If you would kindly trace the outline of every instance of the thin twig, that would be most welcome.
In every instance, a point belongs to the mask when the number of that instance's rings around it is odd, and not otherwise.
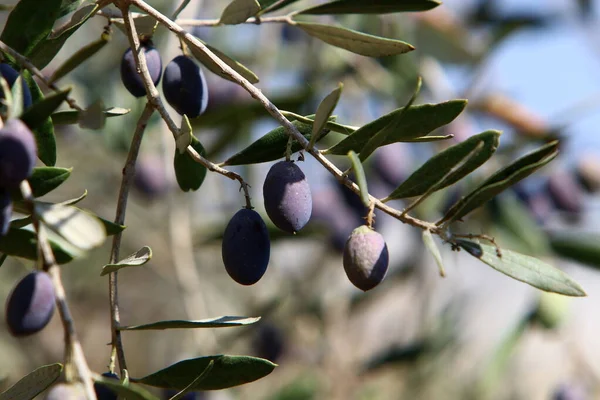
[[[4,43],[5,42],[0,41],[0,50],[8,54],[14,58],[20,65],[28,70],[40,79],[41,82],[45,85],[47,89],[57,92],[61,91],[54,83],[50,82],[48,78],[36,67],[25,57]],[[84,110],[76,103],[76,101],[70,97],[66,97],[66,101],[71,108],[80,111]]]
[[[224,73],[231,77],[233,81],[241,86],[254,98],[261,103],[268,113],[283,126],[288,134],[294,138],[308,152],[315,158],[339,181],[358,195],[360,191],[359,187],[343,175],[341,171],[314,147],[308,150],[308,141],[297,129],[263,93],[225,63],[195,37],[173,22],[142,0],[127,0],[155,18],[173,32],[184,40],[191,46],[202,52],[219,66]],[[412,226],[424,229],[428,229],[436,234],[439,229],[435,224],[420,220],[408,215],[404,215],[398,210],[386,205],[370,194],[370,199],[377,208],[399,220]],[[145,65],[140,65],[143,75],[148,75],[146,80],[151,82],[149,74]],[[130,24],[134,24],[131,18]]]
[[[129,191],[135,172],[135,166],[143,136],[148,122],[154,111],[153,105],[147,103],[138,121],[135,133],[134,133],[125,165],[122,171],[123,177],[121,183],[116,212],[115,223],[120,225],[124,225]],[[109,296],[111,311],[111,318],[112,344],[109,371],[114,372],[115,364],[115,358],[118,358],[120,370],[122,371],[127,368],[125,358],[121,337],[121,333],[118,329],[120,324],[120,319],[118,299],[117,272],[115,271],[109,275]],[[109,263],[115,263],[119,261],[119,256],[122,234],[118,232],[113,238],[112,246]]]
[[[51,277],[55,292],[57,306],[65,334],[65,375],[68,381],[73,379],[73,366],[75,369],[76,374],[83,383],[87,400],[96,400],[91,373],[77,335],[73,319],[68,305],[59,267],[54,256],[43,226],[36,215],[34,199],[29,181],[24,180],[20,187],[23,198],[30,204],[33,226],[37,236],[38,247],[43,263],[43,268]]]
[[[130,45],[133,50],[134,59],[136,66],[139,70],[146,89],[148,101],[158,112],[167,125],[176,140],[181,135],[181,131],[169,115],[155,86],[148,70],[145,58],[140,56],[139,48],[140,44],[132,14],[129,11],[129,5],[121,3],[119,6],[123,15],[125,27],[128,34]],[[186,150],[189,155],[197,162],[204,166],[210,171],[218,173],[231,179],[239,181],[248,199],[249,197],[247,189],[248,185],[239,174],[227,170],[213,163],[202,156],[190,145]]]

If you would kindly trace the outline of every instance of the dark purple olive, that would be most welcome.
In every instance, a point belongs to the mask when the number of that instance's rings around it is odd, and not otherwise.
[[[565,170],[557,170],[549,177],[546,187],[547,194],[548,194],[554,205],[558,210],[566,212],[576,216],[582,212],[584,203],[584,194],[582,188],[577,181],[574,175]]]
[[[345,271],[352,284],[363,291],[367,291],[378,285],[384,278],[388,269],[389,257],[387,246],[382,236],[377,232],[364,225],[355,229],[349,237],[344,250],[343,257],[343,263]]]
[[[294,162],[288,161],[280,161],[272,166],[268,173],[264,182],[263,189],[264,204],[267,213],[272,222],[280,229],[293,234],[303,228],[310,219],[312,208],[312,200],[310,187],[303,172]]]
[[[252,341],[252,346],[257,356],[269,360],[273,362],[277,362],[283,354],[285,346],[285,339],[283,331],[278,327],[271,323],[262,323],[255,331],[255,335]]]
[[[181,55],[175,58],[166,66],[163,79],[162,87],[165,98],[170,105],[181,115],[186,115],[190,118],[194,118],[202,114],[206,109],[208,102],[208,95],[207,84],[203,72],[191,58]]]
[[[586,391],[583,387],[579,385],[569,384],[562,384],[553,392],[551,400],[586,400],[589,398]]]
[[[11,198],[9,192],[5,190],[0,188],[0,236],[5,236],[9,230],[12,213],[12,203]]]
[[[136,165],[133,186],[137,191],[149,199],[154,199],[164,195],[169,191],[169,183],[162,161],[159,157],[144,157],[139,159]]]
[[[8,86],[12,89],[15,82],[19,77],[19,73],[15,70],[9,65],[5,63],[0,63],[0,74],[7,82]],[[26,82],[22,78],[23,107],[23,109],[29,108],[32,103],[32,98],[30,90]],[[0,86],[0,98],[5,99],[4,92]]]
[[[244,208],[240,210],[232,217],[225,230],[222,242],[222,258],[227,272],[233,280],[242,285],[251,285],[259,281],[266,271],[269,262],[270,254],[270,240],[268,231],[264,222],[258,213],[253,210]]]
[[[53,315],[55,307],[55,293],[51,278],[46,272],[38,271],[34,271],[23,278],[16,286],[8,298],[6,310],[6,322],[11,334],[16,337],[31,335],[43,329],[48,323]]]
[[[117,394],[106,386],[105,386],[100,383],[96,382],[94,385],[94,389],[96,394],[97,400],[117,400],[118,397]],[[113,379],[119,381],[118,375],[110,372],[106,372],[101,375],[106,378]]]
[[[120,68],[122,82],[128,91],[135,97],[142,97],[146,95],[146,90],[142,78],[137,72],[133,51],[130,47],[123,55]],[[157,49],[152,46],[151,43],[147,43],[140,46],[146,60],[146,64],[152,80],[155,86],[160,82],[162,71],[162,63],[160,55]]]
[[[82,386],[78,384],[59,383],[51,387],[46,396],[44,400],[86,400],[85,392]]]
[[[25,124],[21,120],[15,119],[9,119],[0,130],[0,187],[5,188],[14,188],[18,187],[20,183],[31,175],[37,156],[37,147],[33,134]]]

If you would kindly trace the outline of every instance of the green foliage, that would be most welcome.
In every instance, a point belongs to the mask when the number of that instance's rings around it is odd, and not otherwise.
[[[182,154],[176,149],[174,159],[174,167],[177,181],[181,189],[186,192],[192,190],[194,191],[199,189],[205,178],[207,170],[204,166],[194,161],[194,159],[186,152]],[[191,145],[195,151],[203,157],[206,153],[204,147],[193,135]]]
[[[409,107],[405,112],[403,107],[393,111],[365,125],[331,148],[326,150],[325,154],[344,155],[351,150],[360,153],[368,141],[382,130],[393,123],[395,127],[394,132],[387,136],[381,146],[397,142],[404,142],[428,135],[432,131],[453,121],[464,109],[467,104],[467,100],[454,100],[437,104],[426,104]]]
[[[188,321],[190,320],[177,320],[161,321],[147,324],[130,326],[124,326],[118,329],[126,331],[143,330],[154,330],[177,329],[211,328],[219,328],[226,327],[243,326],[253,324],[259,321],[261,317],[244,317],[224,316],[222,317],[212,318],[204,320]]]
[[[285,128],[278,127],[268,133],[247,147],[225,161],[223,165],[239,165],[260,163],[277,160],[285,155],[288,138]],[[296,121],[291,122],[306,139],[310,141],[313,129],[312,124],[307,124]],[[295,141],[292,145],[292,154],[302,149],[302,146]],[[330,132],[324,129],[319,137],[322,139]],[[334,116],[329,119],[335,120]]]
[[[425,193],[435,184],[438,190],[457,182],[486,162],[493,154],[498,147],[500,131],[486,131],[470,138],[439,153],[430,159],[409,177],[387,197],[384,201],[421,195]],[[459,166],[467,157],[468,161]],[[471,157],[470,154],[475,151],[475,155]],[[452,169],[458,166],[457,170]]]
[[[344,49],[354,53],[369,57],[381,57],[397,55],[405,53],[414,50],[413,46],[407,43],[397,40],[389,39],[363,33],[343,27],[321,24],[305,22],[297,22],[294,24],[300,28],[308,34],[330,45]]]
[[[5,391],[0,394],[0,400],[13,400],[32,399],[52,385],[60,376],[63,369],[62,364],[58,363],[43,366],[36,369],[22,378],[16,383]]]
[[[270,361],[254,357],[240,356],[217,355],[213,356],[203,357],[181,361],[166,368],[140,379],[132,379],[132,381],[151,386],[181,390],[187,387],[201,373],[208,367],[209,363],[214,362],[213,367],[204,379],[195,385],[191,390],[217,390],[236,386],[246,383],[252,382],[269,374],[273,371],[276,365]]]

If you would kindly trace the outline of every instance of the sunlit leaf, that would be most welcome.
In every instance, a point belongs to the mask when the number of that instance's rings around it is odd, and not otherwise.
[[[500,258],[497,253],[498,249],[494,246],[482,244],[479,244],[482,254],[479,259],[498,271],[508,276],[542,290],[561,294],[569,296],[586,296],[585,292],[581,286],[566,274],[560,270],[536,258],[504,249],[500,249]]]
[[[80,118],[81,112],[74,110],[69,110],[67,111],[62,111],[56,112],[51,115],[52,121],[55,125],[60,125],[77,124]],[[115,107],[110,107],[103,111],[107,118],[120,116],[128,114],[132,110],[123,108]]]
[[[352,151],[348,152],[348,156],[352,164],[352,168],[356,177],[357,183],[360,189],[360,198],[364,206],[369,207],[370,205],[370,200],[367,183],[366,177],[360,160],[356,153]]]
[[[497,131],[487,131],[475,135],[460,143],[450,147],[431,158],[411,175],[383,201],[422,195],[435,185],[437,191],[458,181],[476,169],[484,163],[492,156],[499,144],[498,140],[501,133]],[[470,156],[473,151],[477,152]],[[477,150],[478,145],[482,147]]]
[[[161,321],[147,324],[130,326],[123,326],[118,329],[122,330],[154,330],[177,329],[206,328],[216,328],[242,326],[253,324],[259,321],[261,317],[248,317],[226,316],[220,317],[201,320],[177,320]]]
[[[400,120],[396,133],[388,137],[388,140],[382,144],[382,146],[396,142],[404,141],[408,141],[428,135],[434,130],[450,123],[463,111],[467,103],[467,100],[451,100],[451,101],[435,104],[427,104],[412,106],[403,113],[404,108],[397,109],[365,125],[331,148],[326,150],[326,154],[344,155],[351,150],[360,153],[363,147],[370,139],[396,119]]]
[[[281,126],[271,131],[242,150],[225,161],[223,165],[240,165],[260,163],[276,160],[284,156],[289,136],[287,134],[284,127]],[[310,141],[312,133],[312,125],[302,123],[298,121],[293,121],[292,123],[306,139]],[[292,145],[292,153],[296,152],[302,149],[301,145],[295,141]],[[324,130],[321,136],[321,140],[328,134],[329,130]],[[334,116],[330,118],[334,121]]]
[[[0,394],[0,400],[21,400],[32,399],[52,385],[60,376],[63,368],[62,364],[58,363],[41,366],[22,378],[16,383],[5,391]]]
[[[334,90],[324,98],[318,107],[314,120],[312,133],[308,148],[312,148],[319,138],[321,132],[324,128],[338,103],[344,85],[340,83],[336,89]]]
[[[441,276],[444,277],[445,273],[442,257],[438,247],[437,246],[430,231],[426,228],[422,233],[422,239],[428,252],[432,255],[438,267]]]
[[[370,57],[382,57],[402,54],[414,50],[413,46],[407,43],[397,40],[380,37],[363,33],[349,29],[337,26],[305,22],[295,22],[296,25],[310,35],[323,41],[333,46],[345,49],[354,53]]]
[[[88,250],[102,244],[106,237],[106,232],[104,226],[99,219],[90,214],[72,206],[65,206],[57,204],[37,203],[36,208],[37,213],[46,226],[71,244],[83,250]]]
[[[44,124],[56,109],[58,109],[62,103],[66,100],[72,88],[68,88],[62,91],[53,93],[46,97],[37,101],[22,115],[21,119],[27,124],[30,129],[35,130]]]
[[[528,176],[554,159],[558,153],[558,142],[554,141],[520,158],[506,167],[496,172],[470,193],[461,199],[449,209],[443,219],[437,223],[448,223],[462,218],[472,211],[484,204],[500,193]]]
[[[108,264],[103,267],[100,275],[103,276],[121,269],[124,268],[141,266],[147,263],[152,257],[152,251],[150,247],[144,245],[141,249],[115,264]]]

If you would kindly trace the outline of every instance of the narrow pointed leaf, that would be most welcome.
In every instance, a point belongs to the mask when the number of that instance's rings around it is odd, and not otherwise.
[[[31,92],[33,105],[28,110],[27,114],[32,113],[30,122],[36,126],[31,129],[34,134],[37,146],[38,153],[38,157],[46,166],[55,166],[57,154],[56,141],[54,133],[54,129],[51,118],[49,116],[40,122],[36,109],[37,104],[44,101],[44,95],[28,71],[23,71],[23,76]],[[46,110],[47,104],[41,107]],[[29,116],[22,116],[28,120]],[[60,97],[55,99],[60,99]]]
[[[331,116],[338,102],[342,92],[343,84],[340,83],[337,88],[324,98],[318,107],[314,120],[312,134],[308,148],[312,148],[318,139],[327,122]]]
[[[397,40],[380,37],[363,33],[349,29],[337,26],[304,22],[296,22],[295,25],[304,30],[307,34],[333,46],[345,49],[354,53],[370,57],[382,57],[402,54],[414,50],[413,46],[407,43]]]
[[[77,124],[80,118],[81,111],[71,110],[66,111],[60,111],[56,112],[51,115],[52,123],[55,125],[62,125]],[[120,116],[128,114],[132,110],[123,108],[115,107],[111,107],[103,111],[107,118]]]
[[[245,22],[249,18],[255,15],[260,11],[261,7],[257,0],[233,0],[224,10],[222,14],[220,19],[220,23],[224,24],[231,25],[239,24]]]
[[[204,181],[207,171],[206,167],[198,163],[186,152],[182,154],[177,150],[175,150],[174,163],[174,168],[177,182],[181,189],[186,192],[191,190],[194,191],[199,189]],[[191,145],[201,156],[205,156],[206,153],[204,148],[197,138],[192,135],[192,140]]]
[[[195,386],[193,390],[218,390],[232,387],[255,381],[271,373],[277,365],[267,360],[248,356],[218,355],[185,360],[140,379],[132,379],[133,382],[137,382],[151,386],[181,390],[185,388],[213,361],[214,365],[209,374]]]
[[[11,90],[11,101],[10,114],[9,118],[19,118],[23,112],[24,108],[24,103],[23,88],[22,84],[23,78],[21,74],[14,83]]]
[[[421,143],[446,140],[453,138],[455,136],[452,134],[447,134],[449,135],[438,136],[434,136],[434,135],[415,138],[413,139],[407,140],[404,142],[413,143]]]
[[[250,83],[255,84],[259,82],[259,78],[249,69],[245,66],[227,55],[214,47],[207,44],[200,40],[211,51],[226,64],[250,82]],[[193,44],[188,43],[193,56],[210,71],[224,79],[234,81],[230,76],[223,72],[222,68],[204,53],[198,49]]]
[[[500,193],[528,176],[554,159],[558,153],[558,142],[554,141],[520,158],[506,167],[498,171],[486,180],[469,194],[461,199],[450,208],[444,217],[439,223],[448,223],[462,218],[472,211],[484,204]]]
[[[78,30],[84,22],[85,22],[96,13],[98,6],[94,4],[90,4],[83,7],[75,12],[71,18],[70,22],[54,31],[52,31],[45,41],[36,47],[29,56],[30,60],[40,69],[45,67],[59,52],[68,38]],[[38,0],[33,0],[37,4]]]
[[[0,394],[0,400],[18,400],[33,399],[49,387],[60,377],[63,367],[59,362],[54,364],[46,365],[38,368],[22,378],[16,383],[5,391]]]
[[[493,154],[498,146],[498,140],[501,133],[497,131],[487,131],[473,136],[462,142],[447,149],[431,158],[411,175],[383,201],[423,195],[431,186],[436,185],[436,190],[446,187],[458,181],[476,169],[488,160]],[[471,156],[472,152],[482,145],[481,149]],[[446,175],[457,167],[451,174]]]
[[[74,205],[80,202],[87,197],[87,195],[88,193],[86,189],[83,194],[76,198],[69,199],[61,202],[60,203],[56,203],[65,206]]]
[[[129,400],[161,400],[143,388],[139,386],[130,385],[126,385],[122,383],[115,379],[106,378],[99,375],[95,380],[95,382],[109,389],[123,398]]]
[[[126,227],[125,225],[119,225],[111,221],[96,216],[104,226],[107,236],[111,236],[119,233],[123,231]]]
[[[103,34],[100,39],[93,42],[81,48],[56,69],[49,80],[50,83],[53,83],[65,76],[93,56],[99,51],[108,43],[110,36],[106,34]]]
[[[283,157],[285,154],[287,142],[289,137],[286,132],[284,127],[279,126],[238,153],[228,159],[223,163],[226,165],[240,165],[260,163],[276,160]],[[312,135],[312,125],[302,123],[298,121],[293,121],[292,123],[308,141]],[[292,146],[292,153],[297,152],[303,148],[295,140]],[[321,140],[328,134],[329,130],[324,130],[321,136]]]
[[[387,126],[395,119],[400,119],[401,123],[398,125],[396,133],[390,137],[381,146],[397,142],[410,141],[427,135],[434,130],[450,123],[463,111],[467,103],[467,100],[451,100],[451,101],[435,104],[426,104],[409,107],[403,115],[403,108],[397,109],[365,125],[331,148],[326,150],[326,154],[343,155],[352,150],[359,154],[363,147],[370,139]]]
[[[92,215],[77,208],[72,206],[64,206],[56,204],[38,203],[36,206],[36,211],[47,227],[71,244],[82,250],[88,250],[102,244],[106,237],[106,232],[104,227],[100,220]]]
[[[26,229],[17,229],[11,227],[6,235],[0,238],[0,252],[11,256],[23,258],[30,260],[37,260],[38,255],[37,248],[37,239],[33,231]],[[79,254],[74,254],[71,250],[64,247],[54,240],[50,239],[50,244],[58,264],[64,264],[73,260]]]
[[[421,90],[422,82],[422,78],[418,77],[417,85],[413,94],[402,110],[398,117],[391,120],[390,123],[375,135],[368,140],[362,148],[360,152],[360,160],[364,162],[376,149],[386,143],[399,131],[399,127],[401,127],[403,119],[407,112],[413,104]]]
[[[331,131],[340,133],[345,135],[349,135],[356,131],[358,128],[353,126],[345,125],[331,121],[337,117],[335,116],[331,116],[323,128]],[[289,120],[292,121],[296,120],[305,124],[314,124],[314,118],[315,117],[311,118],[294,113],[288,111],[280,110],[283,115]]]
[[[55,21],[59,16],[62,0],[46,0],[41,2],[38,0],[21,0],[16,5],[7,18],[4,28],[0,36],[0,40],[24,56],[29,56],[34,49],[39,45],[43,43],[50,33]]]
[[[261,317],[248,317],[226,316],[202,320],[175,320],[161,321],[147,324],[130,326],[123,326],[118,329],[123,330],[154,330],[177,329],[208,328],[217,328],[241,326],[253,324],[259,321]]]
[[[560,232],[551,232],[549,236],[551,249],[559,256],[600,270],[600,235],[595,233],[566,231]]]
[[[108,264],[104,266],[100,275],[103,276],[121,269],[124,268],[141,266],[147,263],[152,257],[152,251],[150,247],[144,245],[141,249],[115,264]]]
[[[360,198],[364,206],[369,207],[370,205],[370,201],[367,183],[366,177],[360,160],[356,153],[352,151],[348,152],[348,156],[352,164],[352,168],[356,177],[357,183],[360,189]]]
[[[28,178],[32,191],[34,197],[40,197],[50,192],[55,189],[63,183],[70,177],[73,168],[45,167],[35,167],[33,170],[32,175]],[[19,192],[15,191],[13,198],[18,200],[22,198]]]
[[[402,12],[425,11],[436,7],[442,3],[435,0],[410,0],[406,1],[390,0],[372,0],[368,1],[360,0],[339,0],[327,3],[301,11],[300,14],[380,14]]]
[[[423,242],[425,246],[428,251],[433,257],[439,269],[440,276],[445,277],[445,272],[442,257],[438,247],[435,242],[430,230],[425,229],[427,230],[423,230],[422,237]]]
[[[501,249],[501,257],[498,257],[497,248],[491,245],[479,244],[483,253],[479,259],[498,271],[508,276],[542,290],[577,297],[586,296],[585,292],[579,284],[562,271],[536,258],[508,250]]]
[[[35,130],[44,124],[56,109],[58,109],[68,96],[72,88],[67,88],[69,89],[54,93],[46,97],[35,103],[22,115],[21,119],[27,124],[30,129]]]

